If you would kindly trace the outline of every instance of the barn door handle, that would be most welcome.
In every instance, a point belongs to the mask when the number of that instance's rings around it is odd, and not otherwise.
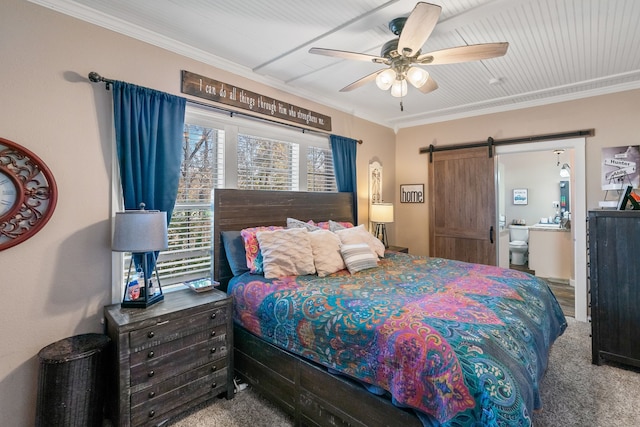
[[[490,243],[493,244],[494,242],[494,226],[491,226],[490,229],[489,233]]]

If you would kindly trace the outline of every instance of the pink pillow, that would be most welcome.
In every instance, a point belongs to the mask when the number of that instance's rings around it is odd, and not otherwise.
[[[264,271],[263,266],[263,258],[260,250],[259,243],[255,234],[260,231],[271,231],[285,229],[281,226],[260,226],[256,227],[248,228],[241,230],[241,235],[244,241],[245,250],[246,256],[247,266],[252,274],[263,274]]]

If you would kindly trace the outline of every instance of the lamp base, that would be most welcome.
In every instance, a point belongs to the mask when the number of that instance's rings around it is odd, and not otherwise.
[[[154,304],[164,300],[164,294],[157,294],[148,299],[144,298],[140,298],[136,300],[125,300],[121,302],[121,307],[126,308],[146,308]]]
[[[389,244],[387,238],[386,227],[385,223],[376,223],[375,234],[376,237],[384,244],[385,248],[389,248]]]

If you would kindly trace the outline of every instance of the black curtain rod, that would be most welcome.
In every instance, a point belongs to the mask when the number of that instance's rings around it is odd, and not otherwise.
[[[88,76],[89,80],[92,82],[97,83],[102,82],[106,83],[106,90],[110,90],[110,85],[114,83],[114,80],[108,79],[105,78],[101,76],[96,72],[90,72]]]
[[[301,130],[303,134],[310,132],[323,135],[330,135],[330,133],[306,128],[261,117],[229,109],[198,101],[187,99],[187,102],[201,106],[221,111],[228,114],[232,117],[235,115],[242,116],[251,119],[268,122],[274,124]],[[104,82],[106,85],[106,90],[110,90],[110,85],[114,84],[114,80],[105,78],[101,76],[96,72],[90,72],[88,76],[89,80],[95,83]],[[357,140],[357,144],[362,144],[363,140]]]
[[[486,141],[457,144],[442,146],[435,146],[432,144],[427,147],[421,147],[418,152],[421,154],[429,153],[430,157],[429,162],[433,162],[433,153],[437,151],[448,151],[467,148],[488,147],[489,151],[489,157],[493,156],[493,146],[545,141],[579,137],[587,137],[595,135],[595,129],[587,129],[562,133],[538,135],[500,140],[496,140],[490,136]]]

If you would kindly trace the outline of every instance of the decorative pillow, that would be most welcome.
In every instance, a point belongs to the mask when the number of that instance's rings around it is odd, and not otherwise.
[[[256,233],[259,231],[280,230],[284,228],[280,226],[261,226],[257,227],[247,228],[240,231],[243,238],[246,255],[246,260],[247,266],[252,274],[263,274],[263,258],[260,252],[259,242],[256,237]]]
[[[334,233],[328,230],[319,229],[309,233],[314,262],[317,273],[319,277],[323,277],[341,270],[346,267],[340,251],[341,242],[339,237]]]
[[[329,230],[335,232],[335,231],[344,229],[348,228],[352,228],[354,227],[352,223],[348,222],[338,222],[331,220],[329,220]]]
[[[308,229],[302,228],[292,228],[288,229],[269,231],[258,231],[256,235],[263,258],[263,263],[264,275],[266,279],[312,274],[316,272]]]
[[[355,227],[342,229],[335,232],[340,239],[343,245],[348,244],[364,243],[368,244],[371,250],[380,257],[384,257],[385,247],[383,243],[364,228],[362,224]]]
[[[367,269],[376,267],[378,262],[378,257],[370,248],[366,243],[358,243],[356,244],[350,244],[342,245],[341,250],[342,256],[348,269],[351,274]]]
[[[292,218],[287,218],[287,228],[305,228],[310,231],[318,230],[321,229],[312,222],[314,221],[305,222]]]
[[[330,220],[325,222],[320,222],[316,224],[319,228],[328,230],[335,231],[338,229],[347,228],[351,228],[355,226],[352,223],[348,222],[338,222]],[[333,229],[331,228],[333,225]]]
[[[238,276],[250,270],[247,265],[245,246],[243,238],[240,231],[223,231],[221,234],[224,248],[231,270],[234,276]]]

